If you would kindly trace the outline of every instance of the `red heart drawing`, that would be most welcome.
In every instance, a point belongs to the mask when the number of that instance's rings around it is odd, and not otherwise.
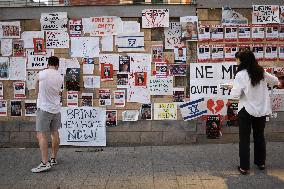
[[[159,16],[160,15],[156,12],[150,10],[148,13],[146,10],[145,15],[145,17],[149,24],[152,24],[150,25],[156,27],[158,26],[163,22],[165,15],[163,15],[163,14]]]
[[[215,114],[222,110],[224,106],[224,101],[222,100],[217,100],[215,103],[214,100],[210,99],[207,101],[207,106],[208,110],[209,110],[214,114]]]

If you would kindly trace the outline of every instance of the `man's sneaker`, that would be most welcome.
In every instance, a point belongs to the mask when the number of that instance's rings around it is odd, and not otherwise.
[[[45,164],[41,161],[40,165],[30,170],[32,171],[30,172],[37,173],[49,170],[51,168],[51,164],[49,162],[45,163]]]
[[[55,158],[50,158],[48,162],[49,162],[51,166],[56,165],[58,164]]]

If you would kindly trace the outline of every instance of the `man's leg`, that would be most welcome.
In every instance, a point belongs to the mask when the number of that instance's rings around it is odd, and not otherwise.
[[[51,161],[50,161],[52,165],[53,165],[57,164],[56,157],[57,159],[57,154],[59,147],[60,141],[58,129],[60,128],[61,124],[61,114],[59,113],[55,114],[54,113],[53,118],[51,124],[51,132],[52,144],[52,148]]]
[[[59,148],[60,141],[58,129],[57,131],[53,131],[51,132],[52,144],[52,151],[51,158],[52,158],[56,159],[58,150]]]
[[[42,132],[37,132],[37,137],[39,144],[41,153],[42,161],[43,163],[47,163],[48,161],[48,144],[47,140],[46,133]]]

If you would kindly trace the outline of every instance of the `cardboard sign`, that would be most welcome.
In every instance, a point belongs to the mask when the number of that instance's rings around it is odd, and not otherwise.
[[[24,48],[34,48],[33,39],[34,38],[40,38],[44,39],[44,31],[25,31],[21,34],[21,38],[24,42]]]
[[[47,68],[48,61],[49,57],[54,55],[54,49],[46,49],[46,51],[45,55],[38,54],[38,55],[35,54],[34,49],[28,49],[26,50],[27,62],[27,69],[34,69],[38,70],[42,69]],[[62,66],[60,61],[60,67]],[[65,70],[64,72],[66,72]]]
[[[24,57],[11,57],[10,60],[9,77],[10,80],[18,80],[25,81],[26,79],[26,58]]]
[[[227,6],[223,7],[222,8],[222,25],[235,25],[248,24],[248,19],[243,16],[243,15],[239,13]]]
[[[177,105],[173,103],[154,103],[154,120],[177,120]]]
[[[280,11],[279,10],[279,6],[277,5],[253,5],[252,18],[252,24],[265,24],[276,23],[280,23],[279,16]]]
[[[116,35],[119,33],[121,33],[122,27],[122,22],[121,18],[114,16],[102,16],[100,17],[95,17],[87,18],[83,18],[83,29],[85,33],[90,33],[90,36],[101,36],[112,35]]]
[[[1,46],[1,50],[0,52],[2,56],[11,56],[13,51],[12,44],[12,39],[2,39],[0,40]]]

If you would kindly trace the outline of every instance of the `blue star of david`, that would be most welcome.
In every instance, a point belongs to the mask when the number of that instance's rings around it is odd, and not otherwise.
[[[198,104],[194,104],[196,105],[193,105],[189,107],[190,113],[191,114],[195,114],[199,112],[198,108]]]

